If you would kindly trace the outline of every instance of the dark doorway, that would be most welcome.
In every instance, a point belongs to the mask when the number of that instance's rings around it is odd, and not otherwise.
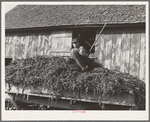
[[[86,30],[78,30],[73,32],[73,36],[71,37],[76,38],[78,38],[81,44],[81,46],[84,46],[89,53],[90,48],[91,50],[91,47],[93,44],[95,40],[96,35],[96,31]],[[95,51],[95,47],[92,47],[94,48],[90,51],[90,53],[94,53]]]

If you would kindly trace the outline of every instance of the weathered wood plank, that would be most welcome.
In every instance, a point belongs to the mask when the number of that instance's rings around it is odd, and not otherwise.
[[[27,39],[25,35],[24,34],[24,38],[23,39],[25,43],[24,45],[24,49],[23,58],[26,58],[26,54],[27,46]]]
[[[138,77],[139,75],[139,69],[140,67],[139,68],[140,58],[140,46],[141,42],[139,41],[141,40],[140,37],[141,39],[140,34],[140,30],[138,29],[135,30],[135,29],[131,31],[131,47],[130,62],[130,69],[129,73],[133,75]]]
[[[28,57],[33,57],[34,55],[34,49],[35,45],[34,44],[33,35],[31,35],[29,36],[30,42],[30,47],[29,45],[30,51],[30,56]]]
[[[105,41],[104,37],[105,39],[105,34],[101,34],[100,39],[99,38],[100,42],[99,47],[100,45],[100,47],[98,59],[99,59],[99,62],[103,64],[104,67],[105,65],[105,47],[106,47],[105,43],[106,45]]]
[[[55,51],[60,52],[61,51],[70,52],[71,46],[72,36],[72,32],[70,31],[64,31],[60,32],[53,32],[51,36],[52,36],[51,40],[52,44],[51,47],[51,51]]]
[[[38,36],[38,44],[37,55],[41,55],[42,52],[40,52],[44,50],[41,49],[42,41],[42,35],[40,33]]]
[[[15,53],[17,54],[15,54],[16,58],[20,58],[18,59],[22,58],[20,57],[21,53],[21,48],[20,50],[21,46],[21,42],[19,37],[16,38]]]
[[[34,50],[35,46],[34,41],[35,43],[34,38],[33,36],[35,35],[31,35],[30,38],[30,48],[31,46],[30,50],[31,48],[30,57],[33,57],[34,55]]]
[[[97,38],[97,43],[96,41],[95,45],[99,45],[95,47],[94,57],[97,58],[100,54],[100,45],[101,41],[100,38],[101,40],[100,36],[98,39],[98,36],[100,32],[100,30],[98,30],[96,31],[96,35],[95,42]]]
[[[32,37],[33,41],[32,43],[32,47],[33,49],[32,48],[33,53],[33,57],[36,56],[37,56],[38,44],[38,34],[33,34]]]
[[[25,58],[30,57],[30,46],[31,48],[30,44],[31,46],[30,41],[30,36],[26,36],[26,44],[25,48],[26,52],[25,50],[26,54],[25,56],[27,57]]]
[[[14,46],[13,37],[12,35],[9,39],[10,45],[10,49],[11,47],[9,54],[10,56],[11,54],[11,58],[13,58],[14,52]]]
[[[6,36],[5,39],[5,57],[7,58],[11,58],[11,44],[12,46],[11,36]]]
[[[64,38],[66,37],[59,38],[53,37],[52,40],[52,46],[51,51],[64,51],[69,52],[71,49],[71,39],[69,38]],[[66,41],[69,40],[70,44],[69,47],[66,43]]]
[[[130,55],[130,32],[126,30],[123,30],[122,36],[121,47],[121,60],[120,71],[122,72],[129,73],[129,69]]]
[[[42,34],[41,36],[41,40],[40,51],[41,56],[42,55],[46,55],[44,54],[44,50],[45,46],[44,48],[45,44],[44,34]]]
[[[50,56],[51,56],[51,52],[52,40],[51,41],[52,36],[50,34],[48,40],[49,40],[48,43],[48,48],[47,55]]]
[[[18,42],[19,40],[18,49],[19,53],[18,54],[19,59],[22,59],[23,57],[24,49],[25,45],[24,47],[24,41],[23,43],[22,38],[23,40],[22,35],[18,35]]]
[[[20,35],[17,37],[18,43],[16,45],[16,57],[20,59],[24,58],[23,57],[25,47],[25,43],[23,41],[22,35]]]
[[[50,49],[49,48],[49,34],[48,36],[47,34],[43,36],[43,38],[45,41],[44,46],[45,44],[44,49],[44,54],[48,56],[49,54],[48,53]]]
[[[25,58],[24,54],[25,56],[25,48],[26,42],[25,35],[22,35],[21,38],[21,42],[22,48],[21,46],[22,50],[22,54],[21,58]]]
[[[51,39],[52,42],[51,51],[57,49],[57,38],[52,36],[52,41]]]
[[[66,51],[70,51],[72,46],[72,33],[69,38],[69,36],[64,38],[64,45],[63,45],[66,50]]]
[[[12,38],[13,42],[13,48],[12,57],[13,59],[17,58],[16,55],[16,48],[17,36],[13,36],[13,40]]]
[[[111,69],[115,70],[119,70],[120,72],[121,58],[121,43],[122,37],[121,39],[122,35],[120,32],[121,31],[116,31],[112,33],[112,58],[111,65]]]
[[[108,31],[108,34],[105,34],[105,46],[106,44],[105,51],[105,67],[109,69],[111,69],[111,65],[112,55],[112,36],[111,31]]]
[[[27,36],[26,37],[26,48],[25,46],[26,50],[26,56],[25,54],[26,58],[30,57],[30,47],[29,49],[30,45],[30,39],[29,38],[31,37]]]
[[[139,76],[141,80],[145,81],[146,79],[146,37],[145,32],[146,31],[142,30],[141,35],[141,44],[140,57],[140,67]]]

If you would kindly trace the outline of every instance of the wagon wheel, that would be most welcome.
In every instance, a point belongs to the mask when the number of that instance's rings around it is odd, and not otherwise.
[[[5,110],[19,110],[20,109],[18,105],[11,99],[10,98],[6,98],[5,101]]]

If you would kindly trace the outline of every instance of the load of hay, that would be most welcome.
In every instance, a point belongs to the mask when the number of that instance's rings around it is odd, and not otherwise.
[[[145,83],[136,77],[128,74],[113,70],[110,70],[106,68],[101,67],[98,63],[94,62],[91,63],[90,70],[86,72],[81,72],[80,69],[76,63],[74,62],[70,64],[65,62],[67,61],[62,57],[54,57],[40,56],[36,56],[36,57],[24,59],[17,59],[11,62],[9,65],[5,67],[5,79],[6,83],[12,84],[16,86],[25,87],[30,86],[35,87],[39,86],[43,87],[44,86],[48,88],[48,89],[52,91],[56,91],[60,92],[60,91],[68,89],[71,90],[81,90],[86,92],[91,91],[95,92],[99,94],[111,94],[109,95],[117,94],[126,93],[134,95],[136,99],[135,101],[140,107],[140,109],[145,109]]]

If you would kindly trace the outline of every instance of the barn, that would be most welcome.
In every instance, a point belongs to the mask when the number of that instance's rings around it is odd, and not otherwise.
[[[13,9],[5,14],[5,57],[6,63],[10,60],[15,58],[19,59],[36,56],[36,55],[59,56],[70,56],[70,50],[72,47],[72,39],[80,36],[83,45],[89,50],[92,44],[96,41],[95,45],[89,55],[90,58],[97,58],[99,62],[103,64],[104,67],[113,70],[118,70],[138,77],[145,82],[146,52],[146,36],[145,32],[146,14],[146,5],[18,5]],[[105,23],[106,25],[100,36],[99,34]]]

